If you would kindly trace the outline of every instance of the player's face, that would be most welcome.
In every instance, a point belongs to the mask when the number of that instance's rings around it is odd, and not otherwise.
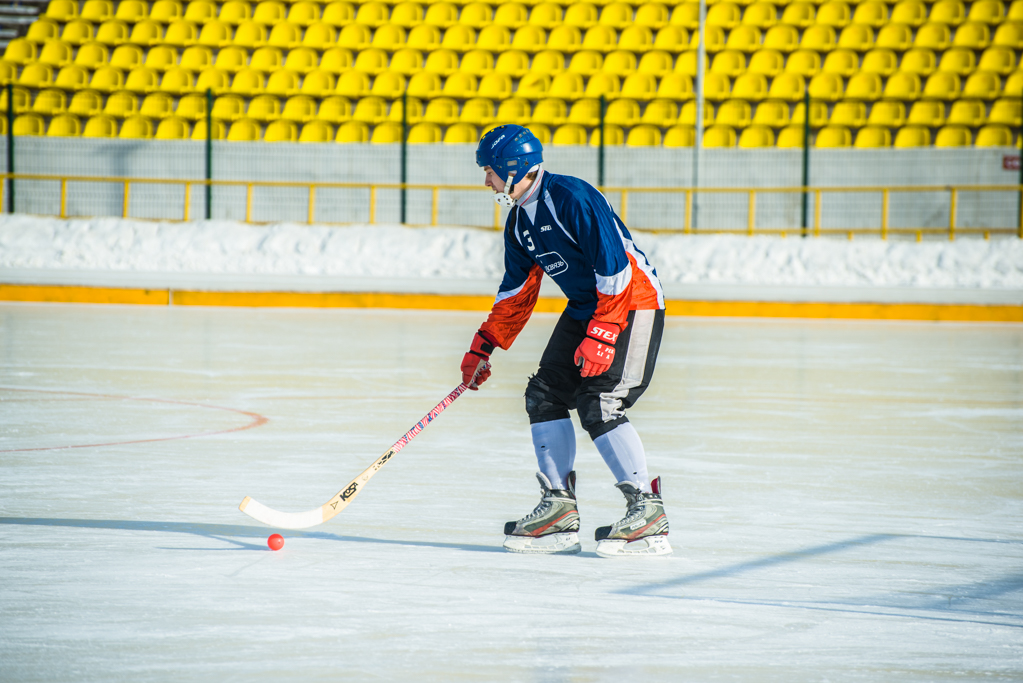
[[[485,186],[489,187],[496,193],[505,191],[505,184],[491,167],[485,165],[484,170],[486,173]],[[520,183],[516,183],[513,187],[510,196],[514,199],[519,199],[524,195],[531,185],[532,181],[527,179]]]

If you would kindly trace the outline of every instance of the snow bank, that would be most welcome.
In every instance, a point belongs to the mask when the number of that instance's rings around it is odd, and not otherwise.
[[[390,278],[496,279],[503,273],[503,249],[500,232],[451,227],[411,228],[396,225],[310,226],[288,223],[255,225],[226,221],[178,223],[101,218],[68,220],[17,215],[0,217],[0,269],[30,269],[267,275],[305,275]],[[729,236],[686,236],[637,233],[636,241],[652,260],[665,284],[702,284],[1010,289],[1023,289],[1023,240],[975,238],[917,243],[863,238],[856,240]]]

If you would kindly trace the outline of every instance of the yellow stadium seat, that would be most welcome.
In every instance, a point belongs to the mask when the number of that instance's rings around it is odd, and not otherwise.
[[[423,70],[425,65],[425,61],[422,52],[418,50],[410,48],[402,48],[393,55],[390,65],[390,69],[405,76],[410,76]]]
[[[634,20],[635,24],[648,27],[654,30],[658,30],[669,24],[670,14],[666,6],[658,2],[645,2],[637,8]]]
[[[786,72],[778,75],[772,80],[768,95],[769,99],[777,99],[791,102],[796,101],[800,101],[804,98],[806,87],[806,81],[801,75]]]
[[[755,102],[761,101],[767,97],[769,90],[767,78],[762,75],[754,73],[744,73],[735,79],[731,92],[731,96]]]
[[[895,137],[894,143],[894,147],[899,148],[907,148],[928,147],[931,143],[930,131],[925,127],[913,125],[909,125],[899,129]]]
[[[329,49],[335,45],[337,41],[337,32],[335,28],[323,22],[316,22],[306,28],[302,40],[303,47],[319,51]],[[375,41],[376,35],[373,36]]]
[[[736,128],[745,128],[751,124],[752,114],[752,110],[749,103],[743,100],[731,99],[722,103],[718,108],[715,120],[716,124],[730,126]]]
[[[425,99],[431,99],[440,96],[442,87],[442,83],[439,75],[428,71],[424,71],[413,75],[409,80],[407,87],[407,92],[409,96]],[[346,73],[341,78],[345,78]],[[340,89],[340,79],[339,81],[339,91]],[[359,95],[350,95],[354,97]]]
[[[790,125],[780,130],[778,134],[775,146],[780,149],[804,148],[805,132],[803,125]]]
[[[695,142],[695,130],[693,126],[677,125],[668,129],[665,134],[663,142],[663,146],[667,148],[694,147]]]
[[[108,63],[110,58],[109,52],[105,46],[99,43],[93,42],[80,45],[74,59],[74,64],[86,69],[94,70]]]
[[[655,40],[654,33],[646,26],[633,25],[626,28],[620,34],[617,47],[623,50],[627,50],[639,53],[643,53],[655,48]],[[656,47],[661,50],[661,45]]]
[[[214,64],[215,67],[227,73],[235,73],[248,66],[249,56],[247,51],[239,47],[229,46],[218,51]],[[264,65],[257,65],[258,70],[272,70],[272,67],[263,69]],[[275,49],[271,49],[271,54],[278,51]]]
[[[602,71],[606,73],[610,73],[622,78],[636,72],[637,68],[637,60],[634,53],[623,50],[616,50],[606,55],[604,59]]]
[[[705,49],[708,54],[713,54],[726,48],[727,40],[725,29],[715,26],[707,26],[703,35],[706,39],[706,45]],[[698,40],[695,40],[698,34],[694,34],[694,38],[693,43],[698,43]]]
[[[146,55],[144,62],[144,66],[157,71],[162,72],[176,66],[178,62],[178,55],[176,50],[170,46],[162,45],[150,48]]]
[[[361,97],[368,96],[371,90],[371,84],[369,75],[363,71],[355,70],[351,70],[341,74],[337,81],[335,92],[340,95],[355,99]],[[417,77],[422,75],[417,73]],[[413,77],[413,81],[417,78]]]
[[[102,113],[103,103],[103,98],[98,92],[90,90],[80,90],[74,93],[68,106],[66,113],[86,118],[98,115]]]
[[[150,18],[161,23],[168,24],[184,18],[184,8],[181,2],[174,0],[157,0],[153,4],[150,13]]]
[[[784,70],[785,60],[782,54],[776,50],[765,49],[755,52],[750,58],[748,69],[751,73],[758,73],[772,79]]]
[[[125,119],[121,127],[118,137],[125,139],[152,139],[154,135],[154,127],[152,121],[139,115],[134,115]]]
[[[906,122],[910,125],[920,126],[928,128],[936,128],[945,125],[946,120],[945,107],[943,103],[935,101],[920,100],[913,103]]]
[[[218,48],[226,46],[230,44],[232,39],[232,32],[231,27],[227,24],[218,20],[212,20],[203,24],[203,27],[200,32],[197,44],[211,48]]]
[[[410,126],[407,142],[410,144],[431,144],[440,143],[443,138],[441,127],[434,123],[423,122]]]
[[[317,98],[326,97],[335,91],[336,85],[336,80],[332,74],[323,70],[317,69],[310,72],[303,77],[300,89],[301,94]],[[398,95],[405,90],[405,80],[400,74],[392,73],[391,77],[400,85],[400,89],[390,90]],[[377,82],[382,80],[380,75],[374,83],[374,89]],[[373,92],[378,95],[381,93]]]
[[[282,108],[276,98],[266,99],[266,105],[272,108],[273,102],[277,102],[277,116],[271,116],[273,111],[267,111],[267,118],[279,118],[300,123],[306,123],[318,118],[333,123],[337,123],[344,120],[350,120],[351,116],[350,102],[345,98],[336,95],[323,101],[330,99],[332,103],[322,115],[318,116],[316,101],[307,95],[296,95],[286,100]],[[256,103],[255,98],[249,107],[250,115],[263,113],[258,110],[253,113],[253,107]],[[339,112],[344,115],[338,117]]]
[[[986,71],[976,71],[967,78],[962,91],[961,96],[965,98],[975,98],[985,100],[991,100],[995,99],[1001,95],[1001,79],[998,73]]]
[[[58,68],[65,66],[73,62],[73,53],[70,44],[64,42],[59,40],[50,40],[44,44],[38,56],[38,61],[43,64]]]
[[[1023,92],[1023,70],[1018,70],[1009,74],[1005,81],[1004,88],[1004,92],[1008,94]]]
[[[199,35],[197,25],[191,22],[182,20],[178,20],[169,24],[166,32],[162,40],[163,43],[171,46],[183,48],[190,46],[196,43]]]
[[[305,143],[322,143],[331,142],[334,138],[334,131],[331,125],[323,121],[315,120],[304,125],[298,138],[298,142]]]
[[[1023,20],[1023,1],[1019,0],[1012,0],[1012,1],[1006,14],[1006,19],[1009,21],[1018,21]]]
[[[118,126],[115,120],[107,116],[100,115],[91,118],[87,120],[82,133],[82,137],[91,138],[112,138],[117,137]]]
[[[285,50],[289,50],[302,45],[302,29],[296,24],[287,21],[283,21],[274,25],[266,41],[267,45]]]
[[[620,98],[608,104],[605,114],[605,122],[610,124],[622,126],[628,128],[639,124],[641,116],[641,110],[636,100]]]
[[[516,2],[499,3],[493,18],[493,24],[514,30],[523,26],[528,22],[529,14],[525,6]],[[448,21],[448,10],[436,10],[437,17],[433,21]],[[436,5],[432,5],[427,12],[427,22],[431,24],[430,13]],[[455,19],[451,23],[457,20],[457,10],[455,10]],[[444,27],[440,23],[435,24]]]
[[[858,101],[847,100],[838,102],[834,106],[829,121],[830,125],[844,126],[854,128],[859,128],[867,124],[867,115],[865,103]]]
[[[524,52],[516,50],[509,50],[499,54],[495,64],[495,73],[510,76],[514,78],[520,78],[526,74],[530,69],[529,57]]]
[[[736,146],[737,138],[735,130],[731,126],[713,125],[705,130],[703,140],[703,147],[708,148],[731,148]]]
[[[350,100],[345,97],[336,95],[325,98],[321,101],[317,112],[314,100],[300,95],[289,99],[285,104],[281,117],[290,120],[305,122],[316,118],[334,124],[339,124],[351,121],[352,117],[352,108]],[[414,122],[421,118],[421,102],[415,98],[408,98],[410,112],[409,121]],[[401,109],[401,103],[397,102],[391,109],[391,113]]]
[[[420,4],[416,2],[405,1],[395,5],[391,13],[390,22],[406,29],[410,29],[424,22],[425,18],[424,10]]]
[[[1016,66],[1015,54],[1012,50],[1002,47],[995,46],[989,48],[982,53],[976,69],[995,73],[1005,76],[1012,72]]]
[[[477,92],[478,96],[496,100],[502,100],[512,96],[512,80],[507,74],[495,72],[487,75],[480,79],[479,88]]]
[[[972,141],[972,136],[968,128],[961,126],[945,126],[939,130],[934,142],[935,147],[966,147],[971,145]]]
[[[273,95],[286,98],[299,93],[301,82],[300,74],[286,69],[280,69],[271,73],[266,83],[265,90],[267,94]]]
[[[207,99],[205,94],[200,94],[196,93],[187,95],[179,99],[175,110],[175,114],[180,117],[192,121],[196,121],[201,119],[205,119],[207,108]]]
[[[581,48],[582,44],[582,35],[579,29],[575,27],[562,25],[554,28],[550,33],[547,40],[546,47],[553,50],[568,53],[574,52]]]
[[[263,93],[265,89],[265,80],[264,76],[261,72],[251,68],[240,69],[231,81],[230,92],[245,97],[252,97]]]
[[[1006,17],[1004,5],[1000,0],[974,0],[971,5],[968,17],[969,21],[977,22],[992,25],[1000,24]]]
[[[633,11],[630,5],[623,2],[612,2],[604,6],[600,13],[599,24],[620,30],[631,24],[633,20]]]
[[[990,123],[1004,125],[1017,128],[1023,125],[1023,103],[1018,99],[1011,99],[1007,98],[997,100],[992,106],[989,116]]]
[[[729,78],[721,74],[716,74],[712,72],[705,73],[704,98],[711,101],[722,101],[728,98],[731,93],[731,83]]]
[[[876,47],[892,49],[897,52],[903,52],[909,49],[913,44],[913,35],[911,27],[901,24],[889,23],[879,29],[875,43]],[[923,45],[918,45],[918,47],[928,47]]]
[[[62,40],[72,45],[80,45],[94,39],[94,32],[92,24],[83,20],[73,20],[65,25],[59,36]],[[106,45],[116,45],[127,40],[129,33],[128,27],[124,22],[109,20],[100,25],[100,33],[95,34],[98,41]],[[41,23],[37,21],[33,26]]]
[[[452,125],[458,122],[459,118],[459,109],[456,101],[449,98],[436,98],[428,102],[423,117],[424,121],[444,126]]]
[[[768,127],[760,125],[754,125],[742,131],[737,144],[741,148],[753,149],[760,148],[769,148],[775,146],[775,137],[773,131]]]
[[[190,131],[188,123],[184,120],[180,118],[171,116],[161,120],[156,129],[155,138],[161,140],[180,140],[189,139],[190,135]]]
[[[90,80],[89,71],[78,65],[70,65],[61,69],[56,76],[54,80],[54,85],[59,88],[69,90],[78,90],[87,87]]]
[[[808,88],[812,99],[834,102],[842,98],[844,93],[843,80],[841,76],[831,73],[821,73],[811,79]]]
[[[122,71],[112,66],[105,66],[96,70],[93,74],[90,83],[90,88],[102,92],[107,93],[124,88],[124,75]]]
[[[741,11],[738,5],[725,1],[714,4],[707,8],[706,21],[708,26],[715,26],[730,30],[739,25],[741,21]]]
[[[575,53],[572,58],[568,67],[568,71],[587,77],[591,76],[603,70],[604,56],[598,52],[590,50],[586,50]]]
[[[516,30],[513,38],[511,48],[529,53],[534,53],[543,49],[546,45],[547,40],[546,33],[543,29],[533,25],[529,24]]]
[[[976,147],[1011,147],[1013,144],[1013,135],[1011,130],[1007,127],[1003,125],[986,125],[978,131],[976,139],[974,143]]]
[[[264,142],[298,142],[298,131],[297,127],[293,122],[286,120],[278,120],[270,123],[266,128],[263,138]]]
[[[689,75],[678,73],[674,73],[668,75],[661,79],[656,95],[661,98],[676,100],[687,100],[694,98],[694,91],[693,80]]]
[[[339,143],[368,143],[370,138],[369,127],[365,123],[354,121],[349,121],[338,127],[335,141]]]
[[[821,72],[821,59],[819,54],[811,50],[801,49],[792,53],[786,61],[784,70],[789,73],[793,73],[798,74],[806,78],[811,78]]]
[[[882,100],[873,104],[867,122],[868,125],[878,126],[888,128],[899,128],[906,124],[906,111],[905,106],[902,102]]]
[[[745,25],[753,26],[760,29],[767,29],[779,22],[778,21],[777,12],[774,3],[759,0],[749,5],[743,13],[741,22]]]
[[[443,77],[447,77],[455,73],[459,70],[459,59],[457,53],[452,50],[444,49],[431,52],[427,57],[424,68],[425,71],[436,74]],[[386,56],[381,53],[382,59],[382,64],[386,66]]]
[[[491,8],[488,4],[481,2],[472,2],[463,8],[458,17],[458,23],[468,26],[475,29],[479,29],[493,22],[493,12]]]
[[[241,97],[237,95],[224,95],[216,98],[213,103],[213,107],[211,113],[211,117],[219,120],[230,121],[236,121],[245,117],[246,105],[245,100]]]
[[[566,122],[568,115],[568,108],[564,100],[556,98],[546,98],[538,101],[535,107],[530,122],[551,126],[559,126]]]
[[[608,100],[618,97],[621,89],[620,79],[616,76],[612,74],[602,72],[592,76],[587,82],[585,92],[585,97],[597,98],[603,96]]]
[[[465,54],[462,59],[459,70],[479,78],[493,72],[495,68],[495,61],[492,53],[486,50],[476,49]],[[557,71],[564,70],[564,57],[560,53],[548,50],[538,54],[534,61],[538,60],[550,62],[552,67],[556,68],[560,60],[560,67]]]
[[[909,73],[915,74],[919,76],[928,76],[934,72],[937,68],[937,62],[935,54],[932,50],[921,48],[914,48],[904,53],[899,70]]]
[[[985,24],[977,22],[967,21],[958,27],[951,43],[953,46],[966,48],[974,50],[982,50],[987,48],[991,43],[990,28]]]
[[[875,74],[885,77],[891,76],[898,68],[898,59],[896,55],[893,51],[882,48],[877,48],[869,52],[864,56],[861,68],[863,72]]]
[[[217,7],[215,3],[210,0],[191,0],[186,7],[183,19],[199,24],[205,24],[207,21],[215,19],[217,14]]]
[[[17,83],[29,88],[44,88],[53,85],[54,81],[54,73],[52,67],[36,62],[26,65],[17,80]]]
[[[547,30],[554,28],[562,23],[562,11],[560,6],[552,2],[543,2],[534,6],[529,15],[528,23]]]
[[[341,28],[355,21],[355,8],[350,2],[344,1],[329,2],[324,8],[321,21],[336,28]]]
[[[94,23],[100,23],[114,17],[114,4],[109,0],[86,0],[83,4],[79,18]]]
[[[471,144],[475,145],[478,141],[478,135],[476,127],[465,123],[457,123],[448,127],[445,132],[443,140],[444,144]]]
[[[892,138],[890,130],[887,128],[875,126],[867,126],[858,131],[853,147],[862,149],[885,148],[892,146]]]
[[[587,141],[587,136],[585,128],[577,124],[570,123],[558,127],[554,132],[551,140],[551,144],[557,146],[572,146],[585,145]]]
[[[254,19],[271,25],[285,20],[303,27],[308,27],[320,23],[321,15],[320,6],[316,3],[305,0],[292,4],[290,8],[285,8],[284,4],[275,0],[265,0],[256,6],[253,17]]]
[[[45,116],[53,116],[63,113],[67,107],[67,97],[63,91],[55,89],[47,89],[39,92],[36,96],[32,106],[32,112]]]
[[[788,4],[784,9],[780,23],[786,25],[802,29],[810,28],[815,22],[816,14],[816,10],[813,4],[809,2],[798,1]]]
[[[881,77],[874,73],[861,72],[851,77],[846,85],[845,97],[852,99],[870,102],[876,101],[882,96],[883,88]]]
[[[79,137],[82,131],[82,127],[79,119],[75,116],[67,114],[61,114],[54,117],[51,121],[46,133],[47,137]]]
[[[495,117],[496,111],[493,101],[485,98],[473,98],[464,104],[459,118],[460,122],[476,126],[486,127],[495,122]]]
[[[530,72],[520,80],[516,94],[521,97],[529,99],[538,99],[545,97],[550,88],[552,78],[545,74],[539,74]]]
[[[950,73],[937,71],[927,79],[921,96],[926,99],[951,100],[957,99],[961,93],[961,81],[958,75]]]
[[[531,109],[528,101],[522,98],[510,98],[505,100],[501,101],[495,117],[496,123],[504,123],[522,125],[530,122],[531,118]]]
[[[699,7],[698,3],[685,2],[676,5],[672,11],[670,20],[670,24],[691,31],[699,28]]]
[[[1004,47],[1016,50],[1023,49],[1023,22],[1017,21],[1010,21],[1000,25],[996,30],[991,44],[994,46]]]
[[[581,49],[595,50],[601,52],[608,52],[616,48],[617,44],[617,34],[614,29],[608,26],[599,24],[586,31],[582,42]]]
[[[376,75],[384,71],[388,68],[388,56],[386,52],[378,48],[368,48],[358,53],[353,66],[354,69],[371,75]],[[431,70],[429,60],[427,63],[427,70]],[[457,69],[457,60],[455,63]]]
[[[823,102],[811,100],[810,105],[810,123],[811,127],[817,128],[825,126],[828,120],[828,106]],[[804,126],[806,119],[806,110],[804,102],[798,102],[794,108],[791,119],[791,124],[795,125]]]
[[[927,20],[928,13],[926,5],[920,0],[899,0],[894,6],[890,18],[890,22],[900,23],[914,27],[918,27],[924,24]]]
[[[800,48],[822,52],[829,52],[837,47],[837,35],[833,27],[820,24],[816,24],[804,30],[800,43]]]
[[[696,126],[697,122],[697,105],[696,101],[689,101],[682,105],[678,112],[678,124],[685,126]],[[704,128],[714,125],[714,105],[710,102],[704,102],[703,116],[704,120]]]
[[[589,128],[599,125],[601,118],[601,106],[599,100],[591,99],[581,99],[573,104],[568,116],[567,122],[583,126]]]
[[[715,55],[711,64],[710,72],[721,74],[733,78],[745,72],[747,68],[745,55],[740,52],[733,50],[725,50]]]
[[[115,18],[119,19],[128,23],[136,23],[147,18],[149,14],[149,4],[140,0],[120,0],[117,5],[115,12]]]
[[[566,72],[553,77],[550,82],[550,86],[546,93],[548,96],[572,100],[581,98],[585,92],[585,84],[582,76],[576,73]]]
[[[537,54],[533,59],[531,70],[537,72],[553,76],[562,73],[565,69],[565,59],[562,53],[552,50],[546,50]],[[477,51],[489,55],[490,53],[481,51]],[[462,69],[465,70],[465,65],[463,61]]]
[[[338,46],[355,51],[361,51],[370,47],[372,39],[372,32],[370,28],[362,24],[349,24],[340,29],[337,42]],[[430,28],[423,25],[413,30],[413,35],[418,28]],[[410,39],[409,43],[410,47],[412,42]]]
[[[888,99],[903,101],[912,101],[918,99],[922,94],[923,90],[920,77],[916,74],[902,71],[898,71],[888,79],[883,92],[883,96]]]
[[[261,127],[257,122],[251,119],[242,118],[233,122],[230,128],[226,139],[229,141],[234,141],[251,142],[260,140],[261,134]]]
[[[406,35],[405,31],[402,27],[392,24],[384,24],[376,29],[371,40],[371,46],[375,48],[384,50],[388,52],[393,52],[405,46],[406,42]]]
[[[851,50],[858,52],[865,52],[874,47],[875,43],[873,28],[867,25],[861,24],[851,24],[842,29],[838,39],[837,46],[839,48]]]
[[[818,131],[815,141],[815,147],[820,148],[843,148],[850,147],[852,143],[852,138],[850,130],[846,127],[829,125]]]
[[[950,111],[948,116],[947,123],[951,125],[960,125],[972,128],[979,127],[987,122],[986,109],[984,103],[978,100],[968,100],[964,99],[952,103]]]
[[[163,34],[163,26],[157,22],[149,20],[144,20],[135,24],[130,33],[129,42],[144,47],[152,46],[162,42]]]
[[[625,78],[622,84],[621,96],[641,101],[646,101],[652,99],[656,96],[658,88],[658,83],[656,78],[649,74],[636,73]]]
[[[841,0],[827,0],[818,7],[815,23],[839,29],[849,25],[852,19],[852,13],[849,5]]]
[[[677,124],[679,114],[677,104],[671,100],[661,99],[650,102],[645,108],[641,117],[641,123],[654,126],[660,128],[667,128]]]
[[[625,135],[623,129],[617,126],[611,125],[605,125],[603,131],[606,138],[604,144],[608,146],[620,146],[624,144]],[[599,127],[592,132],[590,139],[590,146],[595,147],[601,145],[602,132]]]
[[[857,5],[852,18],[853,25],[859,24],[875,28],[879,28],[888,22],[889,13],[887,5],[881,0],[867,0]]]
[[[822,68],[822,72],[830,74],[836,74],[847,78],[853,76],[858,70],[859,57],[856,53],[850,50],[842,49],[837,49],[827,55]]]
[[[454,50],[458,52],[464,52],[473,49],[476,45],[476,34],[474,30],[466,26],[457,24],[445,30],[441,44],[443,48]],[[523,27],[520,31],[528,27]],[[534,50],[539,48],[534,46]],[[542,45],[542,39],[539,44]]]
[[[966,20],[966,9],[964,3],[960,0],[939,0],[932,6],[929,17],[930,21],[954,26],[958,26]]]
[[[42,43],[49,39],[55,39],[61,37],[61,28],[56,22],[46,19],[39,19],[31,24],[25,36],[25,39],[32,42]],[[81,23],[88,27],[91,36],[92,24],[86,20]]]
[[[640,125],[631,129],[626,138],[625,145],[631,147],[657,147],[661,145],[661,134],[659,129],[653,126],[647,125]]]
[[[599,19],[599,12],[593,4],[586,2],[570,3],[566,9],[563,21],[563,25],[569,26],[584,30],[588,29],[597,24]]]
[[[471,98],[475,96],[478,88],[477,78],[469,73],[458,71],[449,76],[445,81],[442,90],[442,94],[446,96],[461,99]]]
[[[219,20],[229,25],[236,26],[252,18],[252,8],[250,4],[244,0],[228,0],[221,5],[218,15]]]
[[[390,13],[387,4],[373,0],[359,5],[355,18],[355,22],[374,28],[380,26],[388,22]]]
[[[159,87],[160,76],[157,71],[145,66],[140,66],[131,70],[126,77],[124,88],[130,91],[142,94],[154,91]]]
[[[658,78],[665,76],[672,71],[673,65],[673,60],[670,54],[664,51],[659,50],[655,50],[645,53],[640,60],[637,69],[638,73],[653,75]]]
[[[774,128],[781,128],[789,125],[790,120],[789,105],[784,102],[776,100],[768,100],[758,104],[752,119],[752,124]]]
[[[353,120],[369,124],[377,124],[382,122],[388,120],[388,110],[386,101],[381,98],[372,96],[365,97],[356,102],[352,117]]]
[[[690,36],[686,29],[679,26],[673,26],[669,25],[659,30],[656,35],[652,47],[653,50],[660,50],[672,53],[678,53],[690,47]]]
[[[314,70],[318,70],[319,56],[316,50],[303,46],[289,51],[284,61],[283,67],[302,74],[307,74]],[[333,73],[333,71],[326,69],[322,70],[328,73]]]
[[[232,41],[234,45],[252,50],[263,46],[267,44],[268,34],[266,26],[250,20],[246,20],[239,24],[235,31]],[[277,47],[286,47],[283,45],[277,45]]]
[[[784,24],[780,24],[768,29],[764,37],[763,48],[776,50],[785,53],[789,53],[797,49],[800,43],[799,33],[794,27]]]
[[[161,120],[173,115],[174,111],[174,100],[168,94],[161,92],[148,94],[143,100],[138,113],[148,118]]]
[[[352,68],[354,62],[351,51],[345,48],[336,47],[324,52],[320,61],[319,68],[332,74],[338,75]]]

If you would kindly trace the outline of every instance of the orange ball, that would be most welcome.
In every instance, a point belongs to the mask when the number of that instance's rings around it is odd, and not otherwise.
[[[279,534],[274,534],[270,535],[267,542],[270,549],[276,551],[281,549],[284,545],[284,541],[283,537]]]

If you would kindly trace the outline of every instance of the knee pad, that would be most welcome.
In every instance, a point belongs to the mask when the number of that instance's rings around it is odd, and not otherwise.
[[[620,424],[628,421],[623,411],[619,409],[613,412],[603,409],[601,395],[585,393],[577,397],[577,409],[581,425],[593,439],[612,430]]]
[[[529,380],[524,396],[525,400],[525,408],[531,424],[569,418],[569,406],[556,395],[547,384],[536,375],[532,375]]]

